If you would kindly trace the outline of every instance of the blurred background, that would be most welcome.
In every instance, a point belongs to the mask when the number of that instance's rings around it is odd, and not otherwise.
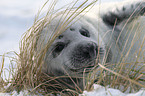
[[[31,27],[34,21],[34,19],[38,11],[43,5],[46,1],[47,0],[0,0],[0,55],[10,51],[14,51],[19,52],[19,43],[21,39],[21,35],[25,32],[26,32],[27,29]],[[57,8],[59,8],[64,5],[71,2],[73,0],[58,0]],[[123,1],[121,0],[98,0],[98,3],[110,2],[119,1]],[[5,66],[8,67],[9,62],[8,64],[7,60],[5,60]],[[79,0],[82,2],[85,0]],[[0,57],[0,61],[1,60],[1,56]],[[89,1],[91,0],[87,0]],[[1,61],[0,62],[1,65]]]
[[[29,28],[30,28],[33,23],[35,17],[38,11],[43,5],[46,1],[47,0],[0,0],[0,54],[2,54],[9,51],[18,51],[19,49],[19,42],[21,38],[21,35]],[[58,0],[58,5],[61,5],[56,7],[58,7],[58,8],[72,1],[73,0]],[[106,2],[121,1],[123,0],[98,0],[98,4],[100,1],[101,3]]]

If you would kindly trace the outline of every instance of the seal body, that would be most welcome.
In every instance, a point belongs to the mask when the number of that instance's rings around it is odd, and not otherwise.
[[[54,74],[52,75],[57,76],[68,75],[72,77],[72,78],[83,77],[83,73],[88,73],[92,68],[93,67],[99,63],[104,64],[106,63],[113,64],[120,62],[131,62],[136,60],[143,61],[144,61],[145,51],[144,52],[145,46],[144,40],[145,38],[145,29],[143,26],[145,19],[143,15],[145,11],[145,2],[141,0],[136,0],[128,1],[116,3],[106,5],[102,4],[100,8],[100,6],[95,6],[87,13],[79,19],[65,30],[57,37],[47,51],[44,58],[44,63],[42,67],[42,71],[48,74]],[[45,46],[50,38],[49,38],[54,32],[58,27],[60,19],[61,16],[54,20],[47,26],[42,30],[38,45],[38,46],[44,35],[47,37],[44,39],[43,46]],[[77,80],[79,81],[78,85],[83,88],[82,86],[83,84],[82,79]],[[71,79],[65,79],[65,81],[70,83]],[[106,7],[104,9],[104,6],[108,6]],[[76,20],[77,18],[73,19]]]

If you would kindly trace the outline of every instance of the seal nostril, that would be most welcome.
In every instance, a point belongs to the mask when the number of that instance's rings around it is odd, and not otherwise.
[[[90,58],[95,58],[98,53],[98,46],[94,43],[90,43],[83,45],[79,48],[82,50],[80,50],[83,55],[83,57]]]
[[[82,47],[82,51],[83,57],[88,58],[90,57],[90,51],[88,47],[84,47],[83,49]]]
[[[96,53],[96,57],[98,54],[98,50],[99,52],[98,47],[97,45],[95,49]]]

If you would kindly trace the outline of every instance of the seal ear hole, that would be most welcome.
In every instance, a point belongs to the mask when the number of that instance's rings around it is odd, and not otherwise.
[[[83,28],[79,30],[80,34],[86,37],[90,37],[90,34],[88,30],[84,28]]]
[[[70,31],[75,31],[75,29],[74,28],[70,28]]]
[[[59,39],[63,38],[63,35],[59,35],[58,38]]]

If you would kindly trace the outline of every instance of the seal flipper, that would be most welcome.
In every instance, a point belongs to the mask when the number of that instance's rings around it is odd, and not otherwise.
[[[115,22],[116,24],[116,25],[121,23],[123,21],[128,19],[131,20],[135,18],[144,14],[145,12],[145,1],[139,0],[135,1],[137,0],[134,1],[136,2],[132,1],[134,2],[130,1],[132,2],[127,1],[129,2],[124,2],[122,6],[121,4],[120,6],[115,8],[115,10],[113,9],[109,9],[106,13],[102,14],[101,13],[101,17],[105,23],[109,25],[114,26]]]

